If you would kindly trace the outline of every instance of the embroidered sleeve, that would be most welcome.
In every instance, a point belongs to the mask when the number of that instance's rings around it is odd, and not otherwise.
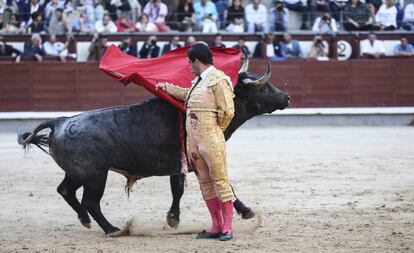
[[[179,100],[184,101],[186,97],[187,93],[189,89],[187,88],[182,88],[172,84],[167,83],[165,89],[166,92],[175,98]]]
[[[230,123],[234,115],[234,104],[233,99],[234,95],[229,85],[226,80],[220,80],[216,85],[212,86],[212,89],[215,95],[217,106],[218,113],[217,117],[217,121],[220,128],[224,131]]]

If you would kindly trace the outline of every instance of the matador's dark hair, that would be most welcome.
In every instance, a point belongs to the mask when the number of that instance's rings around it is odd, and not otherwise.
[[[193,62],[197,59],[204,64],[209,64],[213,65],[213,58],[212,53],[208,46],[203,43],[196,43],[187,51],[187,55],[189,59]]]

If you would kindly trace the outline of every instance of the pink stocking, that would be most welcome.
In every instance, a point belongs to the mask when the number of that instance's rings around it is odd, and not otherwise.
[[[232,232],[232,228],[233,210],[233,205],[234,205],[232,201],[228,201],[224,202],[221,202],[221,206],[223,216],[224,224],[222,231],[224,233],[228,232]]]
[[[211,233],[219,233],[222,231],[223,225],[223,220],[221,208],[221,202],[217,197],[209,200],[206,200],[206,203],[210,213],[212,222],[212,228],[208,231]]]

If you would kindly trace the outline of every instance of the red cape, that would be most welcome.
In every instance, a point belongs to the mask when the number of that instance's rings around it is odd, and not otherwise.
[[[194,76],[191,72],[188,62],[187,53],[188,47],[178,49],[168,52],[157,58],[145,59],[140,59],[123,53],[118,47],[111,45],[105,53],[100,63],[99,68],[117,80],[126,85],[131,82],[144,87],[153,94],[160,97],[180,109],[184,110],[183,102],[175,99],[162,90],[155,88],[156,83],[163,82],[169,82],[184,88],[190,87]],[[211,47],[213,55],[215,67],[221,70],[231,78],[233,86],[237,84],[238,72],[240,61],[242,54],[238,49],[228,48]]]

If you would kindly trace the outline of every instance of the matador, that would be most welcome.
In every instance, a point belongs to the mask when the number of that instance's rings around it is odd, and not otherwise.
[[[187,52],[192,72],[196,77],[192,82],[192,88],[182,88],[170,83],[161,83],[156,86],[175,98],[184,101],[186,110],[187,154],[190,164],[198,179],[203,198],[206,202],[212,221],[211,229],[197,234],[197,239],[218,238],[223,241],[229,240],[233,238],[232,228],[233,204],[235,197],[228,177],[226,155],[226,145],[224,132],[234,116],[233,87],[230,78],[223,72],[214,67],[212,53],[208,46],[201,43],[196,43]]]

